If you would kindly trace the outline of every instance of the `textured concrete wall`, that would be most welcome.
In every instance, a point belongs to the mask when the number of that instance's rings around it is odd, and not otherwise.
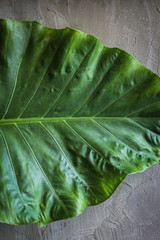
[[[156,73],[160,75],[160,0],[70,0],[0,0],[0,18],[7,18],[31,20],[36,20],[48,26],[55,28],[63,28],[67,26],[81,30],[94,35],[100,38],[102,43],[108,46],[114,46],[119,47],[127,51],[133,55],[144,65]],[[68,220],[58,221],[40,229],[36,224],[25,226],[12,226],[4,224],[0,224],[0,240],[91,240],[160,240],[160,164],[156,164],[146,171],[140,174],[135,174],[128,176],[111,198],[102,204],[94,207],[89,207],[78,217]]]

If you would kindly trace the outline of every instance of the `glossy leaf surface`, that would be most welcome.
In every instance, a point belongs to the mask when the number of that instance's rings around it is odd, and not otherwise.
[[[35,222],[42,226],[50,222],[75,216],[79,214],[88,206],[100,203],[108,199],[127,174],[142,171],[158,161],[160,153],[160,78],[144,67],[134,58],[122,50],[115,48],[108,48],[102,45],[98,39],[79,31],[68,28],[60,30],[50,29],[36,22],[31,22],[7,20],[0,20],[0,129],[0,221],[11,224],[27,224]]]

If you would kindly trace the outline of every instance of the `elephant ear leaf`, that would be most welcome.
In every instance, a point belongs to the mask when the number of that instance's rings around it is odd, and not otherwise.
[[[88,206],[98,204],[109,198],[127,174],[143,171],[158,161],[160,154],[160,78],[149,70],[144,67],[134,58],[123,50],[116,48],[108,48],[102,45],[98,39],[85,33],[68,28],[57,30],[48,28],[36,22],[5,20],[0,20],[0,40],[1,44],[0,55],[0,221],[11,224],[28,224],[36,222],[41,226],[56,220],[70,218],[78,215]]]

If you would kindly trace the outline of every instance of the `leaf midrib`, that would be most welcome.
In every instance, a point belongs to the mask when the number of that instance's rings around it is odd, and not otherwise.
[[[83,121],[98,120],[119,120],[136,119],[154,119],[159,117],[117,117],[119,116],[113,117],[97,117],[91,116],[93,117],[60,117],[44,118],[40,117],[34,118],[24,118],[6,119],[1,119],[0,122],[0,126],[5,125],[22,124],[28,124],[42,122],[40,123],[47,122],[61,122],[69,120],[70,121]]]

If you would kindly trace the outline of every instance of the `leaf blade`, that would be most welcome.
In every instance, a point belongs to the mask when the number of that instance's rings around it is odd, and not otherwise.
[[[38,23],[8,20],[0,20],[0,28],[4,36],[2,37],[3,49],[0,53],[1,62],[0,85],[1,92],[0,99],[1,118],[0,123],[0,142],[2,147],[0,153],[0,205],[2,210],[0,214],[0,221],[12,224],[27,224],[36,222],[41,226],[53,221],[78,215],[88,206],[98,204],[110,197],[127,174],[144,171],[148,167],[157,162],[160,156],[160,125],[159,114],[160,78],[144,67],[134,58],[122,50],[115,48],[111,49],[104,46],[94,37],[70,28],[58,30],[49,29]],[[7,50],[5,41],[14,43],[12,49]],[[16,54],[16,48],[18,43],[23,43]]]

